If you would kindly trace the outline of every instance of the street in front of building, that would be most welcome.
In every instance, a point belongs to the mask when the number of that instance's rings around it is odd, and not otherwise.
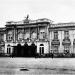
[[[71,75],[75,75],[75,58],[52,58],[54,59],[50,58],[12,58],[7,57],[3,58],[0,58],[0,75],[5,75],[3,74],[8,75],[42,75],[40,74],[45,75],[61,75],[59,74],[66,75],[64,74],[69,75],[67,74]]]

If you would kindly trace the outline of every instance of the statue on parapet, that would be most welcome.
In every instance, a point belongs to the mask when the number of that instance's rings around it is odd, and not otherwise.
[[[24,23],[29,23],[29,15],[26,16],[28,17],[25,17]]]

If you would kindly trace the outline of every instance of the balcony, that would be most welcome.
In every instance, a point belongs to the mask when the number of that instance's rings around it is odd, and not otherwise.
[[[71,42],[69,38],[67,39],[63,39],[62,45],[71,45]]]
[[[57,39],[53,39],[51,43],[51,45],[59,46],[60,45],[60,41]]]

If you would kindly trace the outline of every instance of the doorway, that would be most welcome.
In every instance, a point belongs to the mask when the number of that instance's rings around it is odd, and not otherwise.
[[[44,44],[40,44],[39,51],[40,55],[43,55],[44,53]]]

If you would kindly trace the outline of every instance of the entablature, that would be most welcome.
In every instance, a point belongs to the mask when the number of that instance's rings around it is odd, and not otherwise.
[[[63,27],[64,26],[60,27],[51,27],[50,26],[49,31],[54,31],[55,30],[59,31],[70,30],[75,30],[75,26],[69,26]]]

